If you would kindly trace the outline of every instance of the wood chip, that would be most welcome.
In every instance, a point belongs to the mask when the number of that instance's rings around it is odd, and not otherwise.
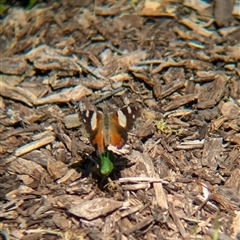
[[[39,148],[53,142],[55,140],[55,136],[51,135],[49,136],[47,136],[43,138],[29,143],[15,150],[15,151],[14,155],[18,157],[31,151]]]
[[[211,169],[216,169],[218,165],[218,160],[220,157],[222,153],[222,139],[220,138],[209,138],[211,139],[206,139],[204,143],[203,154],[202,159],[201,161],[203,166],[207,166]]]
[[[28,106],[32,106],[36,103],[37,99],[37,97],[29,91],[20,87],[13,87],[3,82],[0,82],[0,86],[1,90],[0,94],[5,97],[15,100],[20,101],[28,105]]]
[[[164,111],[167,111],[172,110],[184,105],[193,101],[197,99],[199,94],[189,94],[184,96],[178,97],[165,106],[163,108]]]
[[[121,202],[117,201],[106,198],[97,198],[92,200],[91,200],[83,203],[78,206],[75,206],[70,209],[69,210],[70,213],[81,218],[87,219],[88,220],[92,220],[99,217],[103,216],[120,208],[124,204]]]
[[[215,20],[218,26],[228,26],[231,21],[233,17],[232,14],[234,1],[230,0],[229,1],[221,0],[216,0],[214,6],[214,12]]]
[[[0,62],[0,72],[7,74],[10,74],[21,75],[25,72],[27,67],[27,63],[26,62],[22,56],[18,56],[14,57],[1,57]]]

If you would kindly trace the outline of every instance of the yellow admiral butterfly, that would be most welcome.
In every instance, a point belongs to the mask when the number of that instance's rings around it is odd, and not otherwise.
[[[140,114],[139,108],[132,106],[128,106],[120,109],[115,112],[107,114],[103,114],[99,112],[90,110],[85,110],[79,113],[79,116],[84,124],[87,132],[90,134],[90,141],[93,146],[101,153],[107,150],[107,147],[111,145],[119,149],[123,147],[123,146],[127,141],[127,136],[128,138],[127,132],[133,127],[133,123]]]

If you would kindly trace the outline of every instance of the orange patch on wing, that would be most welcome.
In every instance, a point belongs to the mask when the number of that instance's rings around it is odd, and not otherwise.
[[[126,142],[118,131],[112,131],[111,134],[110,140],[110,144],[118,148],[118,149],[122,147]]]
[[[110,139],[110,144],[118,148],[118,149],[120,148],[126,143],[127,139],[127,133],[125,133],[124,129],[120,126],[116,124],[112,123],[111,129],[110,130],[111,134]]]
[[[100,152],[104,152],[105,148],[104,138],[102,133],[101,131],[97,131],[95,135],[94,136],[94,137],[91,141],[91,142],[93,146],[97,146],[97,148]]]

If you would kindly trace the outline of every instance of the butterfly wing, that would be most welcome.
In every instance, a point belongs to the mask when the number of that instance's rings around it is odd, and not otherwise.
[[[118,148],[118,149],[122,147],[126,142],[128,137],[127,131],[131,130],[136,119],[140,114],[139,108],[133,106],[129,106],[118,110],[118,111],[108,114],[103,115],[98,112],[90,110],[86,110],[82,111],[79,115],[83,122],[85,126],[86,130],[90,135],[90,140],[91,144],[101,152],[104,152],[108,145],[112,145]]]
[[[118,111],[109,114],[110,122],[110,127],[109,131],[110,135],[110,144],[118,148],[118,149],[122,147],[127,141],[128,136],[127,132],[132,129],[134,122],[136,119],[140,114],[139,108],[133,106],[129,106],[118,110]]]
[[[89,110],[85,110],[81,112],[80,112],[79,116],[85,126],[87,133],[91,134],[90,135],[90,141],[92,145],[100,151],[103,152],[105,148],[104,138],[103,129],[103,115],[100,113],[95,111]]]

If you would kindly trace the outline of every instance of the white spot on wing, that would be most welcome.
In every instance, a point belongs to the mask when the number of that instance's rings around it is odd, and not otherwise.
[[[94,112],[91,118],[91,121],[90,122],[92,130],[95,130],[97,126],[97,114],[98,113]]]
[[[131,115],[132,111],[131,107],[128,106],[127,109],[129,115],[130,113]]]
[[[118,117],[118,119],[119,125],[125,128],[127,124],[127,119],[123,112],[120,110],[117,111]]]

